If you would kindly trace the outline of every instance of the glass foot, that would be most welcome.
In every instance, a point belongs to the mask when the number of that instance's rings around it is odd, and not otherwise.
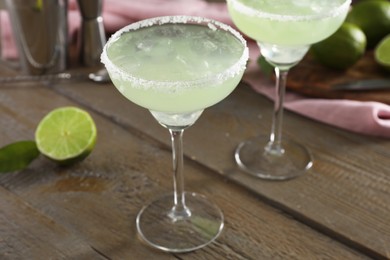
[[[223,228],[224,222],[224,218],[220,209],[215,205],[209,201],[204,196],[194,193],[185,192],[185,198],[186,204],[189,210],[188,216],[177,218],[172,218],[171,213],[173,202],[173,194],[159,198],[143,208],[138,215],[136,221],[138,233],[144,241],[153,247],[169,252],[189,252],[204,247],[216,239],[220,234]]]
[[[291,179],[302,175],[312,166],[313,162],[310,152],[303,146],[289,139],[283,139],[282,144],[285,153],[278,154],[270,152],[266,148],[269,141],[268,136],[261,136],[250,139],[239,144],[235,152],[235,159],[240,168],[251,175],[264,179],[273,180],[282,180]]]

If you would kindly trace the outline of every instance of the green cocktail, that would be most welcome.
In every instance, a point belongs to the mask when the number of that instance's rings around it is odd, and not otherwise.
[[[322,40],[326,38],[336,31],[344,20],[349,6],[349,2],[344,0],[327,1],[321,0],[292,0],[288,1],[268,0],[229,0],[229,11],[234,22],[240,30],[257,41],[282,45],[308,45]]]
[[[236,162],[245,172],[258,177],[266,179],[281,180],[293,178],[299,176],[312,166],[312,157],[310,153],[305,147],[294,141],[286,139],[282,140],[283,105],[284,101],[285,86],[289,69],[299,62],[307,52],[311,44],[318,42],[328,37],[338,29],[344,20],[348,12],[351,0],[227,0],[229,12],[236,26],[245,34],[257,41],[262,55],[274,66],[277,81],[272,128],[270,136],[266,137],[259,136],[240,143],[235,153]]]
[[[217,30],[205,29],[204,25],[168,24],[158,26],[146,27],[131,33],[124,34],[113,44],[107,49],[107,57],[122,71],[122,75],[113,73],[111,75],[115,85],[122,94],[130,100],[139,105],[151,110],[169,113],[187,113],[203,109],[212,105],[224,98],[236,87],[242,76],[242,64],[237,64],[243,53],[242,43],[225,30]]]
[[[200,17],[172,16],[148,19],[125,27],[114,34],[107,43],[102,54],[102,59],[116,88],[129,100],[149,110],[158,122],[170,131],[172,140],[174,173],[174,194],[160,198],[143,208],[137,218],[137,228],[141,237],[151,245],[164,251],[179,252],[191,251],[204,246],[213,241],[221,232],[223,225],[223,216],[219,208],[200,195],[184,191],[182,140],[183,131],[197,120],[204,109],[215,104],[229,95],[238,84],[245,70],[248,54],[246,43],[240,34],[228,26],[218,22]]]

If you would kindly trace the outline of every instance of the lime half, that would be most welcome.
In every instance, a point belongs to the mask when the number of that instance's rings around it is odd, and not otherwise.
[[[81,109],[74,107],[62,107],[54,110],[47,114],[39,123],[35,133],[35,140],[39,151],[44,155],[60,164],[69,164],[83,159],[90,154],[95,145],[97,136],[97,130],[93,120],[89,113]]]
[[[385,68],[390,71],[390,34],[389,34],[379,43],[375,50],[375,58],[376,62]]]

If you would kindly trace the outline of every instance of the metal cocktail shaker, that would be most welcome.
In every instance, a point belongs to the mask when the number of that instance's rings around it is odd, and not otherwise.
[[[81,25],[80,36],[80,57],[82,65],[91,66],[95,66],[100,64],[100,56],[102,52],[106,39],[103,23],[103,19],[101,15],[102,11],[102,0],[78,0],[78,3],[82,19]]]
[[[4,0],[11,19],[13,32],[18,50],[19,58],[22,72],[26,74],[35,75],[61,72],[66,69],[67,63],[68,26],[67,25],[67,0],[54,0],[48,1],[26,0]]]

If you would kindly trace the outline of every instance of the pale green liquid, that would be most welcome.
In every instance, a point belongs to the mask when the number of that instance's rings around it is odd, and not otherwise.
[[[222,73],[237,63],[242,56],[245,46],[234,36],[223,30],[214,30],[202,25],[164,24],[144,28],[124,33],[107,48],[107,55],[110,61],[123,72],[122,76],[116,71],[107,68],[115,86],[125,97],[137,104],[150,110],[175,114],[187,113],[204,109],[220,101],[233,91],[241,79],[245,66],[234,72],[231,76],[218,79],[216,75]],[[133,76],[134,80],[128,80],[127,75]],[[205,84],[198,84],[201,79],[205,80]]]
[[[334,33],[345,19],[348,9],[348,5],[344,5],[341,9],[339,8],[346,0],[227,0],[230,14],[236,26],[245,34],[259,42],[263,42],[280,45],[308,45],[322,40]]]

